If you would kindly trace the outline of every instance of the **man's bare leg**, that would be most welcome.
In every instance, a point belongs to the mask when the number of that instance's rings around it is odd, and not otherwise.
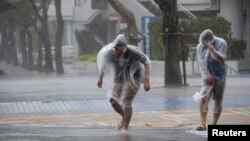
[[[220,117],[222,109],[222,106],[220,102],[216,101],[215,102],[215,107],[213,116],[213,120],[212,124],[215,125],[216,125]]]
[[[124,107],[124,125],[122,130],[123,134],[128,135],[128,129],[129,125],[132,115],[133,112],[132,107]]]
[[[121,105],[116,102],[116,101],[111,98],[110,101],[111,104],[113,108],[117,113],[121,115],[122,119],[118,128],[122,128],[124,124],[124,111]]]
[[[124,125],[122,131],[122,132],[124,135],[128,135],[128,130],[130,121],[133,113],[132,102],[135,95],[139,89],[139,86],[128,85],[126,88],[127,95],[126,98],[123,99],[123,101],[125,105],[123,105],[124,117]]]
[[[206,126],[207,110],[207,103],[208,105],[206,98],[207,100],[207,97],[203,97],[200,102],[200,125],[198,126],[203,127],[205,128]],[[199,130],[198,127],[197,130]]]

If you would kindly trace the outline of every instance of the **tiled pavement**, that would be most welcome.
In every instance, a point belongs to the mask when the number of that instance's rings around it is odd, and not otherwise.
[[[30,101],[0,103],[0,125],[11,124],[22,125],[22,124],[45,125],[69,125],[87,127],[95,126],[98,127],[110,127],[115,126],[116,122],[121,118],[114,112],[109,104],[106,99],[88,99],[86,100],[56,101],[52,102]],[[142,98],[140,97],[135,100],[133,105],[135,113],[134,114],[131,122],[131,126],[138,127],[175,127],[192,128],[196,125],[199,118],[199,113],[196,104],[189,104],[189,107],[178,108],[174,107],[166,109],[162,105],[163,102],[158,98]],[[221,124],[230,124],[232,123],[237,124],[248,123],[250,118],[250,106],[246,107],[239,107],[235,106],[231,108],[227,106],[228,107],[224,108],[221,120]],[[173,103],[172,105],[176,104],[176,100],[172,99],[171,101],[167,101],[168,104]],[[234,118],[238,119],[235,121],[229,121]],[[208,122],[212,119],[208,118]]]

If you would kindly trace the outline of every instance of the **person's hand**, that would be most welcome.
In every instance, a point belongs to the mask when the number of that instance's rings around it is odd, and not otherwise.
[[[149,91],[150,89],[150,84],[148,79],[145,79],[144,82],[144,89],[145,91]]]
[[[213,44],[211,43],[213,42],[208,42],[210,41],[206,42],[205,43],[208,49],[213,50],[214,48]]]
[[[214,81],[212,77],[210,76],[209,76],[206,81],[207,81],[207,84],[210,85],[214,85]]]
[[[97,82],[97,86],[100,88],[102,88],[102,85],[103,81],[100,77]]]

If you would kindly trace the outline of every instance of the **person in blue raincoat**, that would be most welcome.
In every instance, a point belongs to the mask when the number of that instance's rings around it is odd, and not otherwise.
[[[227,48],[227,44],[225,40],[223,38],[217,37],[213,34],[212,30],[208,29],[205,29],[200,35],[199,39],[199,43],[197,46],[197,57],[203,81],[203,85],[200,91],[200,92],[195,94],[194,97],[197,101],[198,98],[200,101],[200,123],[197,127],[196,130],[206,130],[206,121],[208,110],[208,104],[211,98],[214,100],[213,118],[212,125],[216,125],[220,117],[222,111],[222,107],[223,97],[226,81],[226,66]]]
[[[122,117],[121,121],[117,124],[117,128],[122,130],[123,134],[128,134],[128,129],[131,118],[133,112],[132,107],[132,102],[140,87],[141,79],[144,83],[144,87],[145,91],[150,91],[150,82],[149,80],[151,65],[150,59],[137,47],[132,45],[127,44],[126,38],[123,34],[119,34],[114,41],[105,46],[101,49],[97,55],[97,65],[99,73],[99,77],[97,83],[98,87],[102,88],[104,74],[108,75],[107,79],[110,80],[110,84],[107,94],[111,104],[114,110]]]

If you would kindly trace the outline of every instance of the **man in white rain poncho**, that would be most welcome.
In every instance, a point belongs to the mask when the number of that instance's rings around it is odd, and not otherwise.
[[[225,40],[221,38],[215,36],[211,30],[207,29],[202,32],[200,36],[199,41],[200,42],[197,47],[197,56],[200,69],[203,81],[203,84],[201,89],[199,93],[198,91],[193,97],[196,101],[200,100],[200,125],[195,129],[198,130],[206,130],[206,121],[208,109],[208,105],[211,98],[214,100],[213,118],[212,125],[216,125],[219,118],[222,110],[222,106],[223,96],[226,80],[226,62],[225,64],[227,53],[227,44]]]
[[[144,78],[144,87],[145,91],[150,91],[149,74],[150,76],[151,63],[148,57],[141,51],[137,47],[127,44],[125,36],[123,34],[119,34],[113,42],[103,47],[99,52],[97,56],[97,64],[99,72],[99,78],[97,82],[98,87],[102,88],[104,74],[110,76],[106,78],[111,81],[107,94],[111,104],[113,108],[117,113],[121,115],[122,119],[117,125],[117,129],[122,129],[123,134],[128,134],[128,129],[132,114],[132,102],[140,87],[141,78]]]

